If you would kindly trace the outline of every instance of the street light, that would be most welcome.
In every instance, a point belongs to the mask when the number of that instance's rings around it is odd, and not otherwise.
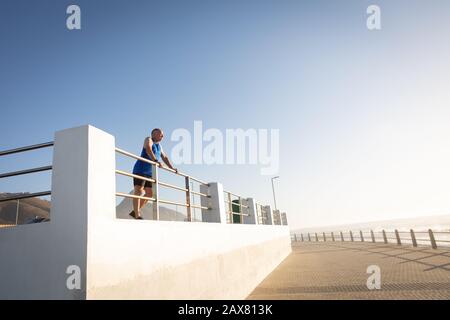
[[[276,176],[271,178],[272,186],[274,200],[275,210],[277,210],[276,200],[274,186],[274,182],[273,184],[274,179],[278,179],[279,177],[280,176]]]

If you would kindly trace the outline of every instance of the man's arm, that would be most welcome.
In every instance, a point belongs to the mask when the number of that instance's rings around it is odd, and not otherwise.
[[[177,172],[179,171],[175,168],[174,168],[166,154],[161,149],[161,155],[162,159],[167,166],[171,169],[176,171]]]
[[[158,161],[157,160],[155,155],[152,150],[152,147],[153,143],[150,137],[147,137],[144,142],[144,146],[148,155],[152,161],[159,163],[160,165],[162,164]]]

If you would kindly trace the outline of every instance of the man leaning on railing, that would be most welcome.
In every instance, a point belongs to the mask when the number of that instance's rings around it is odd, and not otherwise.
[[[162,149],[160,143],[164,136],[163,130],[156,128],[151,131],[151,137],[145,138],[141,153],[141,157],[155,162],[162,167],[161,160],[171,169],[178,171],[172,165],[167,156]],[[145,197],[152,198],[153,194],[152,189],[152,182],[137,178],[133,178],[134,190],[134,195],[141,196],[144,190],[145,192]],[[133,169],[133,174],[148,178],[152,178],[152,165],[149,163],[141,160],[137,160]],[[140,210],[149,200],[145,199],[133,198],[133,210],[129,215],[136,219],[143,219]]]

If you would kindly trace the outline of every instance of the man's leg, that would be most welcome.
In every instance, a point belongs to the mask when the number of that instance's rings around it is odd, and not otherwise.
[[[141,203],[145,200],[142,200],[137,198],[133,198],[133,206],[134,212],[136,217],[140,216],[140,212],[139,211],[141,207]],[[144,190],[143,186],[135,185],[134,188],[134,195],[141,196],[142,194],[143,188]]]
[[[152,188],[150,187],[145,187],[145,197],[147,197],[151,198],[153,194],[152,192]],[[139,210],[149,201],[147,200],[142,200],[140,205]]]

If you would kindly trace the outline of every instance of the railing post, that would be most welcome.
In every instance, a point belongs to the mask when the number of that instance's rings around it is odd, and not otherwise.
[[[364,239],[362,230],[360,230],[360,234],[361,242],[364,242]]]
[[[354,242],[354,240],[352,231],[350,231],[350,236],[351,242]]]
[[[334,234],[335,233],[331,232],[332,241],[335,242],[335,239]]]
[[[432,230],[430,228],[428,231],[430,239],[431,245],[433,249],[437,249],[437,246],[435,238]]]
[[[242,199],[239,195],[238,202],[239,200],[239,223],[242,224],[243,224],[243,216],[244,212],[243,208],[244,210]]]
[[[319,241],[317,233],[315,233],[315,238],[317,243]]]
[[[301,235],[301,241],[304,242],[304,238],[302,232]]]
[[[373,230],[370,230],[372,242],[375,243],[376,241],[375,240],[375,236]]]
[[[311,237],[309,232],[308,235],[309,242],[311,242]]]
[[[294,234],[294,239],[296,243],[297,241],[297,237],[295,233]]]
[[[187,214],[187,221],[192,222],[191,197],[191,191],[190,180],[189,176],[186,176],[185,179],[185,188],[187,189],[186,194],[186,202],[187,208],[186,206]]]
[[[247,207],[245,210],[247,215],[246,216],[242,216],[243,218],[243,223],[246,224],[253,224],[257,225],[259,224],[258,217],[257,209],[257,205],[256,201],[252,198],[248,198],[243,200],[243,201]],[[244,210],[242,208],[241,212],[242,214]]]
[[[202,209],[202,222],[222,223],[227,224],[227,215],[225,207],[224,193],[222,184],[216,182],[212,182],[207,185],[200,184],[200,193],[208,194],[209,198],[201,197],[201,205],[210,209]]]
[[[159,182],[158,172],[159,170],[158,165],[154,164],[152,164],[152,177],[155,181],[156,182],[152,183],[152,187],[153,197],[156,200],[152,203],[153,213],[153,220],[159,220],[159,186],[158,188]]]
[[[401,241],[398,230],[396,229],[395,228],[395,232],[397,243],[397,245],[401,245]]]
[[[284,213],[281,213],[281,224],[284,225],[288,225],[287,216],[286,212],[282,212]]]
[[[276,209],[277,210],[273,210],[273,217],[274,225],[281,225],[281,217],[280,210]]]
[[[412,230],[414,229],[410,229],[412,243],[413,247],[417,247],[417,245],[418,247],[417,242],[414,231]]]
[[[340,233],[341,241],[344,242],[345,241],[342,231],[340,231]]]
[[[382,231],[384,243],[387,244],[388,244],[388,241],[386,233],[384,229]]]
[[[325,243],[326,241],[326,236],[325,232],[323,232],[323,237]]]
[[[267,205],[263,207],[263,209],[266,214],[267,220],[267,224],[269,225],[273,225],[275,224],[274,221],[271,206],[269,205]]]
[[[233,206],[231,198],[231,194],[229,193],[227,193],[227,199],[229,208],[229,212],[228,213],[227,218],[230,224],[232,224],[234,223]]]

